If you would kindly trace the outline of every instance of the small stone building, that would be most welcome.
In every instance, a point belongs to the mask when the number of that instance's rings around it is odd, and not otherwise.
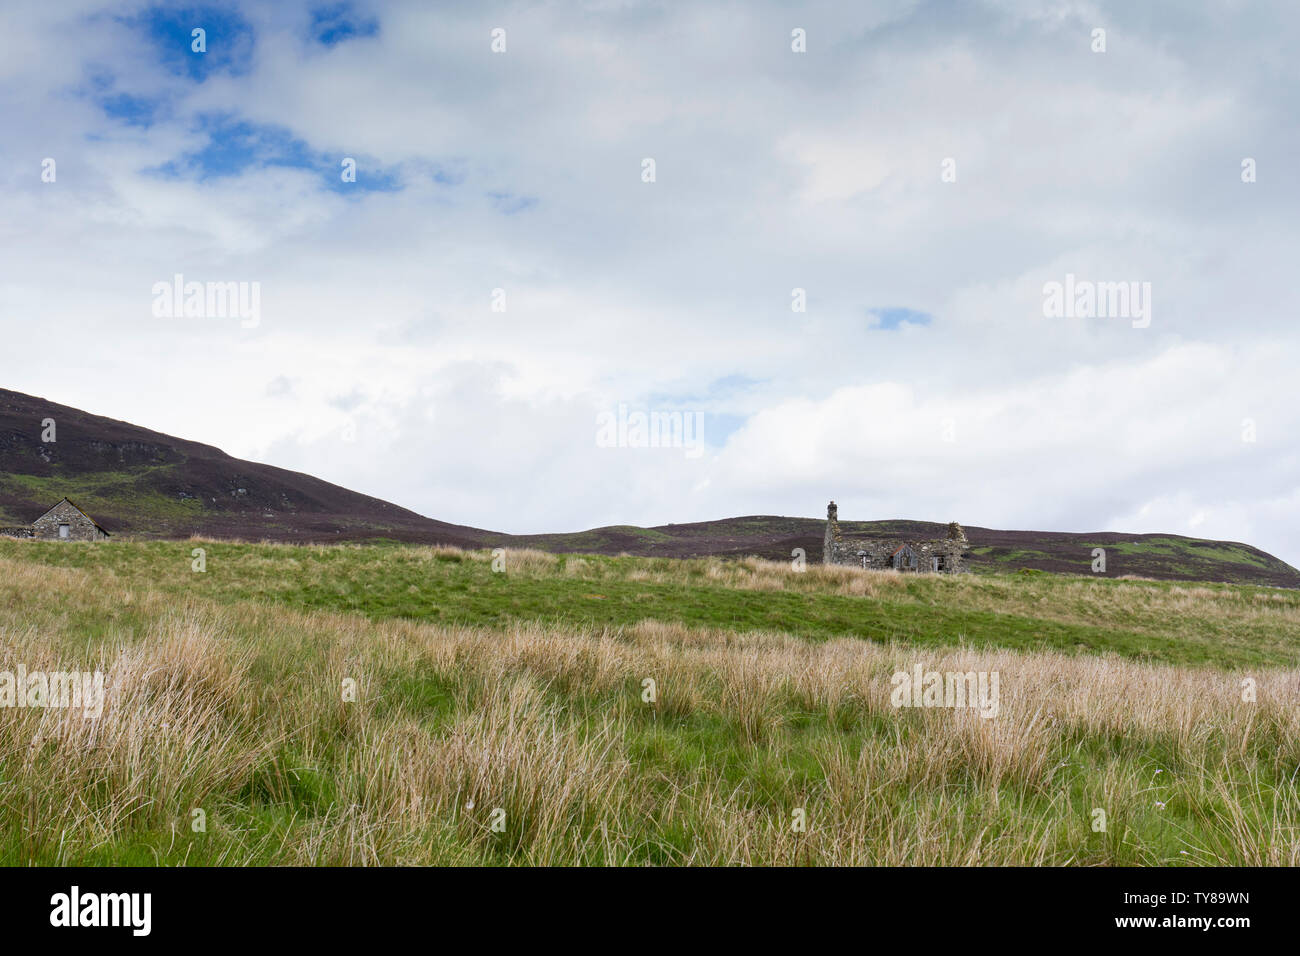
[[[42,540],[94,541],[109,538],[109,533],[66,497],[36,520],[28,527],[0,528],[0,534],[11,537],[30,538]]]
[[[869,569],[891,569],[905,572],[964,573],[970,571],[966,561],[969,543],[961,526],[956,521],[949,523],[947,535],[944,539],[914,540],[875,538],[850,539],[843,536],[839,527],[836,503],[832,500],[828,506],[823,555],[823,564],[853,566]]]

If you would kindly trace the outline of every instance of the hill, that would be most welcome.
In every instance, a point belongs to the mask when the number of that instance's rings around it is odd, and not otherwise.
[[[379,538],[471,548],[494,547],[534,548],[558,553],[629,554],[654,557],[753,556],[785,561],[800,547],[812,563],[820,561],[823,520],[758,515],[659,527],[612,526],[571,533],[516,535],[447,523],[301,473],[235,458],[212,446],[178,438],[13,391],[0,389],[0,525],[26,524],[67,495],[113,533],[145,538],[207,537],[308,543]],[[1300,571],[1251,545],[1170,535],[1009,531],[966,525],[975,571],[1038,571],[1089,573],[1095,546],[1107,549],[1107,577],[1138,576],[1174,580],[1200,580],[1300,588]],[[944,524],[894,520],[840,523],[853,536],[942,537]],[[56,420],[57,442],[42,442],[42,422],[48,417]]]
[[[391,503],[360,494],[304,474],[235,458],[212,446],[181,439],[16,392],[0,389],[0,525],[26,524],[67,495],[113,534],[169,538],[194,535],[303,542],[384,537],[400,540],[479,546],[483,532],[429,519]],[[42,422],[49,417],[56,421],[56,442],[42,442]]]
[[[1002,530],[963,525],[971,544],[970,564],[975,572],[1042,571],[1091,575],[1094,547],[1106,549],[1106,577],[1138,576],[1164,580],[1197,580],[1300,588],[1300,571],[1252,545],[1167,534],[1086,533]],[[714,521],[653,527],[614,526],[570,534],[550,534],[514,537],[507,543],[560,553],[577,552],[685,558],[711,556],[735,557],[752,556],[788,562],[795,548],[803,548],[809,562],[820,562],[825,520],[769,516],[748,516]],[[899,520],[866,522],[840,521],[842,532],[854,537],[917,538],[943,538],[947,523]]]

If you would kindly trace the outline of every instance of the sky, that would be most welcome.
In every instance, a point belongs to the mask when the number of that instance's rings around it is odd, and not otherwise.
[[[1249,542],[1300,566],[1300,296],[1297,292],[1300,8],[1290,2],[845,2],[239,3],[212,5],[17,1],[0,6],[1,335],[5,386],[319,477],[446,521],[517,533],[687,522],[750,514],[821,516],[833,497],[843,520],[906,518],[1015,529],[1172,533]],[[650,447],[635,422],[651,414],[691,426]],[[244,312],[208,300],[209,284],[244,283]],[[199,286],[194,309],[171,310],[174,276]],[[1048,306],[1052,284],[1072,290],[1065,314]]]

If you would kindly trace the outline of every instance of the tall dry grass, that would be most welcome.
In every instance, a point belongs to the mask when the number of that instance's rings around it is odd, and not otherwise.
[[[0,851],[8,863],[159,862],[342,864],[498,863],[919,865],[1169,863],[1293,865],[1300,861],[1300,671],[1276,669],[1249,674],[1148,665],[1114,658],[875,645],[849,639],[814,645],[776,634],[694,629],[654,620],[619,630],[586,631],[528,624],[501,628],[443,627],[250,603],[228,606],[172,599],[87,572],[57,571],[6,560],[0,563],[0,670],[102,670],[110,680],[104,712],[94,720],[72,710],[0,709]],[[928,671],[998,671],[1001,710],[990,720],[966,709],[895,709],[890,677],[919,663]],[[343,700],[343,681],[357,681],[357,700]],[[1245,678],[1255,680],[1256,700],[1242,700]],[[194,810],[206,814],[206,832],[193,832]],[[643,701],[646,679],[653,680],[657,699]],[[805,811],[806,830],[793,827],[795,810]]]

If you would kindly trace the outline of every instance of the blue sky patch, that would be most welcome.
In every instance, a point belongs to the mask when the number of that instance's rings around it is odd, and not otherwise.
[[[721,447],[730,437],[735,432],[748,421],[748,416],[725,413],[705,413],[703,430],[705,443],[710,446]]]
[[[202,82],[213,73],[222,72],[238,75],[246,74],[251,66],[254,38],[252,26],[233,10],[199,6],[183,8],[153,7],[134,18],[123,18],[123,22],[147,35],[158,54],[161,65],[172,73],[187,75],[196,82]],[[192,31],[198,27],[205,31],[206,53],[192,52]]]
[[[100,104],[106,115],[127,125],[148,128],[154,123],[163,100],[123,93],[118,93],[100,99]]]
[[[341,160],[326,160],[325,163],[334,162],[327,185],[334,191],[345,194],[352,192],[399,192],[403,186],[397,167],[384,167],[364,157],[354,157],[357,162],[357,177],[354,183],[343,183],[340,178]]]
[[[352,4],[345,2],[335,4],[319,6],[312,9],[310,30],[312,38],[323,46],[332,47],[347,40],[376,36],[379,30],[378,20],[373,17],[363,17],[357,14]]]
[[[253,123],[227,114],[203,114],[198,117],[196,130],[206,135],[206,143],[201,147],[149,170],[165,178],[181,179],[190,178],[200,182],[208,180],[241,175],[250,170],[271,167],[282,167],[320,171],[325,185],[337,192],[395,191],[401,188],[396,169],[386,169],[361,157],[353,157],[357,162],[357,182],[342,182],[342,157],[317,150],[283,126]]]
[[[901,307],[871,308],[868,313],[878,320],[872,327],[883,330],[896,330],[905,324],[920,326],[930,325],[934,317],[928,313]]]
[[[201,181],[229,176],[237,176],[252,168],[271,166],[283,166],[295,168],[309,168],[314,165],[313,152],[304,141],[295,137],[284,127],[255,124],[223,114],[202,114],[197,119],[197,131],[206,135],[207,141],[205,145],[159,167],[159,171],[173,178],[193,178]]]

